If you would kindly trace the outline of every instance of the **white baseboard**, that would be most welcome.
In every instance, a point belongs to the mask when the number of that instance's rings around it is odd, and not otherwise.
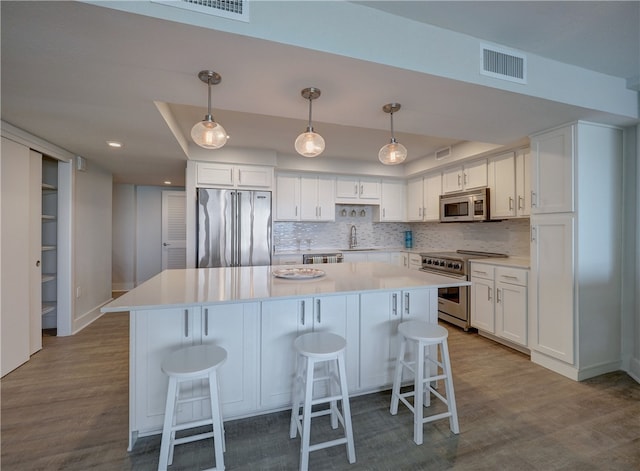
[[[628,374],[637,382],[640,383],[640,359],[636,358],[631,358]]]

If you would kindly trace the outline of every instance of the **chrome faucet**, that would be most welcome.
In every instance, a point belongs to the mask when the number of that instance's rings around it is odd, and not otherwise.
[[[350,247],[348,247],[352,249],[355,248],[357,245],[357,230],[355,225],[352,225],[351,227],[350,242]]]

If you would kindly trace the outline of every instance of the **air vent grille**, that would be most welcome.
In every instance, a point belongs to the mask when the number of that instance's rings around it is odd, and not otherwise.
[[[522,83],[526,83],[526,56],[516,51],[495,46],[481,45],[481,74],[506,80]]]
[[[437,150],[435,153],[435,159],[437,160],[441,160],[446,158],[450,156],[451,154],[451,148],[450,146]]]
[[[152,2],[211,15],[240,20],[249,22],[248,0],[154,0]]]

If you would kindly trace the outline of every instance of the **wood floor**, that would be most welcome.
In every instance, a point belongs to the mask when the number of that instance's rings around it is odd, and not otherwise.
[[[450,433],[447,420],[425,425],[424,445],[416,446],[412,440],[412,418],[403,406],[396,417],[388,414],[389,392],[356,397],[351,402],[357,462],[349,466],[343,446],[311,453],[310,469],[323,470],[624,470],[640,470],[640,386],[622,371],[577,383],[530,363],[527,357],[479,336],[446,325],[450,331],[450,346],[461,433],[457,436]],[[44,337],[44,349],[1,381],[1,470],[21,470],[157,470],[160,436],[139,439],[132,453],[127,453],[128,395],[128,315],[107,314],[73,337]],[[289,414],[284,412],[225,423],[227,442],[225,461],[227,470],[295,470],[298,466],[299,440],[288,439]],[[213,459],[209,441],[179,446],[171,469],[194,470],[210,467]]]

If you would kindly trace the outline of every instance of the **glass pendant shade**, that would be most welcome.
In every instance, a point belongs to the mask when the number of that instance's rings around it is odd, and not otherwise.
[[[390,103],[383,106],[383,112],[390,114],[391,132],[391,139],[389,144],[387,144],[380,149],[378,156],[380,162],[386,165],[395,165],[404,162],[407,156],[407,151],[406,147],[396,141],[394,135],[393,118],[393,114],[402,108],[399,103]]]
[[[191,131],[191,137],[196,144],[206,149],[218,149],[226,144],[228,137],[226,132],[222,126],[211,119],[208,116],[202,121],[195,124]]]
[[[310,130],[299,135],[295,142],[295,148],[298,153],[305,157],[312,158],[321,154],[325,148],[325,142],[322,136]]]
[[[393,165],[402,163],[406,159],[407,155],[407,149],[401,144],[392,139],[392,142],[382,147],[379,152],[378,157],[381,162],[386,165]]]

